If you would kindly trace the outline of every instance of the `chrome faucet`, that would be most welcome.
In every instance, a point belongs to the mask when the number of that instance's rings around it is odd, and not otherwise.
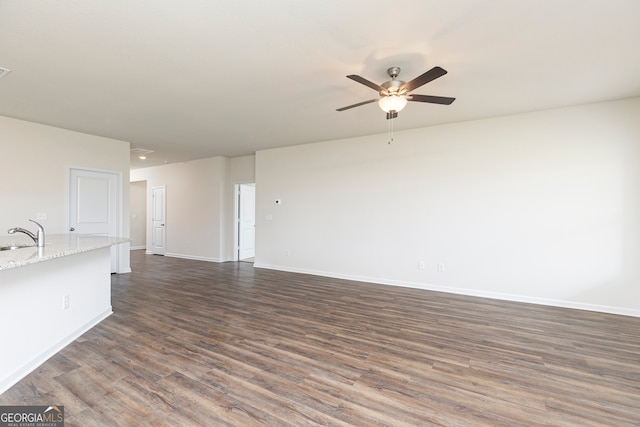
[[[33,220],[29,219],[29,221],[35,223],[38,227],[37,235],[28,230],[19,227],[11,228],[7,231],[9,234],[13,234],[17,232],[23,233],[27,235],[35,241],[37,247],[44,247],[45,243],[45,234],[44,229],[42,225]]]

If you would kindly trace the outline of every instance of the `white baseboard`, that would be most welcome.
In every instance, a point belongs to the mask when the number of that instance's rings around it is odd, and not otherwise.
[[[36,369],[46,361],[86,332],[98,324],[112,314],[112,309],[110,306],[109,309],[100,314],[85,324],[39,355],[5,378],[0,383],[0,395],[10,388]]]
[[[202,261],[213,262],[219,263],[223,261],[218,258],[216,258],[197,256],[183,254],[169,253],[165,253],[164,255],[168,257],[178,258],[185,259]]]
[[[146,246],[130,246],[129,250],[142,250],[146,249]]]
[[[636,317],[640,317],[640,310],[569,301],[501,293],[461,288],[457,288],[414,282],[392,280],[374,277],[361,276],[342,274],[323,271],[302,269],[259,263],[254,263],[254,268],[260,268],[306,274],[349,280],[394,286],[406,287],[434,291],[493,299],[527,303],[549,306],[583,310]]]

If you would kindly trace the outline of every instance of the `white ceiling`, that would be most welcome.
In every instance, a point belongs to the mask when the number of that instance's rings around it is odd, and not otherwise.
[[[0,115],[128,141],[135,147],[154,150],[145,164],[132,157],[132,168],[207,157],[248,155],[262,149],[387,132],[387,120],[375,103],[338,113],[334,109],[376,97],[375,91],[344,77],[356,73],[379,84],[385,80],[388,66],[401,66],[401,79],[409,80],[438,64],[450,73],[413,92],[458,98],[451,106],[411,103],[393,123],[396,130],[434,125],[598,101],[640,96],[640,0],[344,0],[247,0],[243,1],[183,0],[0,0],[0,66],[12,71],[0,81]]]

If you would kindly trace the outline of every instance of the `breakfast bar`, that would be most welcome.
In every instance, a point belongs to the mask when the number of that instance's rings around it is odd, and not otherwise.
[[[111,314],[111,246],[130,241],[124,238],[89,235],[47,235],[45,247],[40,247],[14,236],[0,236],[0,268],[0,339],[2,343],[0,354],[0,394],[10,387],[64,347]]]

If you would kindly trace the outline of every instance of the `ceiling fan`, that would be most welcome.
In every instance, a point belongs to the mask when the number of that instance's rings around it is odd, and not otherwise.
[[[337,109],[336,111],[342,111],[377,101],[380,107],[386,114],[387,119],[394,119],[398,114],[406,105],[408,101],[431,103],[445,105],[450,105],[456,98],[425,95],[411,94],[413,90],[446,74],[447,71],[437,66],[408,82],[396,79],[402,70],[398,67],[391,67],[386,71],[391,80],[379,85],[357,75],[349,75],[346,77],[378,91],[380,99],[372,99]]]

